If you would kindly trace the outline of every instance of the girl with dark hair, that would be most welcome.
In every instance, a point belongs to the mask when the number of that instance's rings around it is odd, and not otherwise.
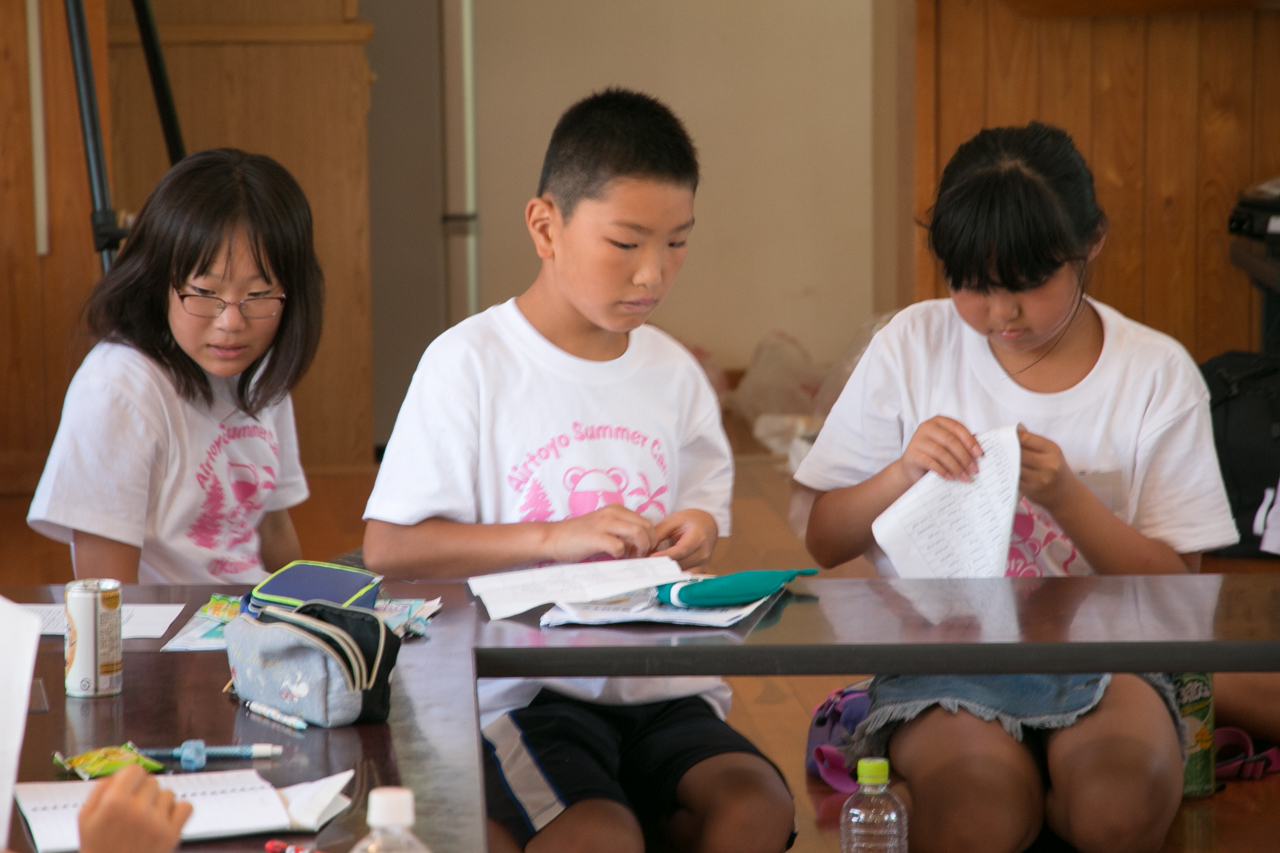
[[[298,453],[290,391],[302,377],[315,354],[321,330],[323,278],[314,253],[310,208],[300,187],[282,166],[265,156],[221,148],[192,154],[172,168],[149,194],[116,261],[92,292],[83,311],[86,324],[98,343],[86,357],[69,386],[59,428],[29,512],[28,523],[42,534],[71,544],[75,575],[147,583],[255,583],[301,554],[287,510],[309,496]]]
[[[1005,571],[1006,576],[1197,572],[1201,552],[1235,542],[1236,533],[1214,452],[1206,390],[1198,370],[1181,345],[1085,295],[1088,270],[1105,243],[1106,219],[1096,203],[1091,174],[1066,132],[1034,123],[983,131],[958,149],[942,175],[928,233],[950,288],[950,298],[919,303],[901,311],[872,341],[795,478],[817,492],[806,543],[821,565],[832,566],[866,553],[886,577],[898,574],[872,535],[872,522],[927,472],[962,481],[977,473],[978,432],[1016,423],[1021,446],[1020,494]],[[1032,843],[1044,822],[1083,853],[1157,850],[1174,816],[1182,790],[1181,730],[1168,676],[1095,673],[1086,675],[878,676],[872,689],[873,705],[852,746],[856,753],[888,755],[911,814],[911,850],[1020,851]]]

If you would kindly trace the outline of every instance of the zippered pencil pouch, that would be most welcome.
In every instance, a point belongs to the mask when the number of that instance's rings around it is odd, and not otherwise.
[[[248,611],[256,614],[266,607],[272,605],[287,608],[296,608],[306,601],[323,600],[342,605],[373,608],[379,592],[382,576],[360,568],[313,561],[295,561],[280,569],[257,585],[248,596]]]
[[[389,714],[390,675],[396,661],[401,641],[372,609],[339,606],[327,601],[308,601],[293,610],[275,606],[265,607],[256,619],[245,613],[228,623],[225,629],[229,662],[236,691],[243,701],[258,701],[321,726],[329,727],[368,722],[384,722]]]

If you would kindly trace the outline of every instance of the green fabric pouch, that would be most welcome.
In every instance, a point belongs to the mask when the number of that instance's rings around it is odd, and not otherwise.
[[[816,575],[818,571],[815,567],[809,569],[745,571],[708,579],[664,584],[656,588],[657,599],[662,603],[682,607],[727,607],[747,604],[766,597],[780,590],[784,585],[798,576]]]

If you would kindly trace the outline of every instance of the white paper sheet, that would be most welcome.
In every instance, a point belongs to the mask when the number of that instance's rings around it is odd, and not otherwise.
[[[985,454],[978,459],[979,472],[969,482],[947,480],[929,471],[873,522],[872,531],[877,544],[885,552],[902,578],[1004,577],[1018,495],[1021,455],[1015,424],[984,432],[977,437]]]
[[[288,830],[315,831],[349,804],[350,800],[339,793],[354,774],[350,771],[278,791],[253,770],[234,770],[156,776],[160,786],[173,791],[177,797],[191,803],[194,811],[182,830],[182,840],[189,841]],[[15,797],[32,833],[39,853],[66,853],[79,849],[78,814],[96,781],[70,781],[62,782],[23,783],[16,786]],[[295,810],[303,820],[293,819]]]
[[[122,639],[153,639],[162,637],[184,608],[184,604],[127,604],[123,606],[122,621]],[[65,609],[63,604],[29,604],[22,607],[39,617],[42,634],[65,635],[67,627]]]
[[[8,849],[9,823],[12,810],[10,806],[17,774],[28,709],[28,700],[40,635],[38,618],[7,599],[0,597],[0,674],[0,850]]]
[[[482,599],[491,619],[496,620],[519,614],[539,605],[555,602],[579,603],[592,601],[683,579],[679,565],[669,558],[659,557],[569,564],[471,577],[468,582],[472,593]]]
[[[654,588],[647,588],[608,599],[583,603],[560,602],[544,613],[539,621],[542,627],[551,627],[567,624],[618,624],[632,622],[647,622],[721,628],[736,624],[766,601],[768,597],[747,604],[734,607],[705,607],[687,608],[668,605],[656,600]]]

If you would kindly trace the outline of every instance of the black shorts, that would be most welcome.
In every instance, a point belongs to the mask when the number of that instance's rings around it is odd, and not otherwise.
[[[584,799],[606,799],[623,804],[634,812],[648,838],[677,810],[676,788],[682,776],[697,763],[721,753],[745,752],[765,758],[751,742],[718,717],[705,700],[696,696],[640,705],[612,706],[577,700],[544,688],[529,705],[500,717],[483,730],[487,817],[504,825],[521,847],[567,807]]]

